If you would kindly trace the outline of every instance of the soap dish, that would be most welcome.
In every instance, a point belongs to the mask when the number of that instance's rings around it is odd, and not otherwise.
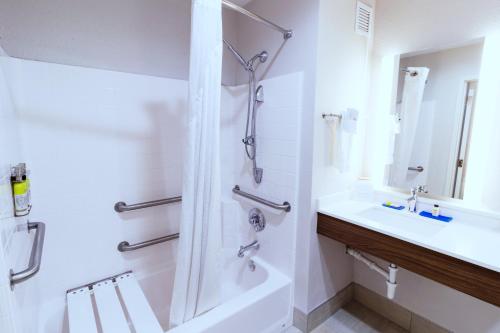
[[[385,204],[382,204],[383,207],[389,208],[397,210],[401,210],[405,209],[405,206],[397,206]]]
[[[423,211],[419,213],[419,215],[424,217],[429,218],[443,222],[448,223],[452,221],[454,217],[450,217],[441,215],[437,216],[433,216],[432,213],[425,211]]]

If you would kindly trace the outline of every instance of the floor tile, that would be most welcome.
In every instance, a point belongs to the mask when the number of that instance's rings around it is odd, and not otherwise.
[[[297,328],[293,326],[292,326],[288,328],[282,333],[302,333],[302,331],[301,331]]]
[[[408,331],[404,329],[362,305],[354,301],[353,301],[342,308],[311,332],[314,333],[408,333]]]

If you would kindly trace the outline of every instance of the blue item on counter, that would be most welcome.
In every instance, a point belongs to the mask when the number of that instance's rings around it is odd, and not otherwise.
[[[431,212],[423,211],[419,213],[419,215],[424,217],[434,219],[443,222],[448,223],[452,221],[454,217],[450,217],[441,215],[437,216],[433,216]]]
[[[397,210],[401,210],[405,209],[405,206],[395,206],[391,204],[384,203],[383,205],[382,203],[382,206],[393,209]]]

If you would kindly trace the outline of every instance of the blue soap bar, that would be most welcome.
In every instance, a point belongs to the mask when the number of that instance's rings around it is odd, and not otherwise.
[[[401,210],[405,209],[405,206],[396,206],[384,204],[382,204],[382,206],[393,209],[397,210]]]
[[[446,222],[447,223],[453,220],[453,218],[451,217],[441,215],[437,216],[433,216],[432,213],[426,211],[422,211],[419,215],[425,217],[437,220],[442,222]]]

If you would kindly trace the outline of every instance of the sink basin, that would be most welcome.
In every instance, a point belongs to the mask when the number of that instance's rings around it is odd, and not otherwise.
[[[393,232],[398,233],[422,236],[432,236],[437,234],[444,229],[447,225],[424,218],[412,213],[397,211],[388,208],[380,207],[372,207],[359,213],[358,216],[377,223],[385,228],[389,227]]]

